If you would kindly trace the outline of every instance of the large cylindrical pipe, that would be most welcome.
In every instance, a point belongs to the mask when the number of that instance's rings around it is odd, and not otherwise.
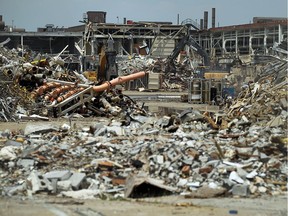
[[[66,86],[62,86],[55,89],[51,92],[47,93],[44,98],[47,101],[53,98],[53,99],[57,98],[60,94],[69,90],[75,87],[76,86],[70,85],[64,85]]]
[[[139,72],[125,76],[121,77],[118,77],[108,82],[108,81],[104,83],[101,85],[97,86],[93,86],[93,90],[97,92],[100,92],[110,88],[111,87],[128,81],[137,79],[145,76],[146,74],[146,72],[144,71],[140,71],[142,72]]]
[[[108,81],[98,86],[94,86],[92,87],[95,92],[100,92],[110,88],[111,87],[128,81],[137,79],[145,76],[147,72],[143,71],[135,73],[126,76],[118,77],[110,81]],[[59,103],[63,101],[74,94],[79,92],[80,91],[85,90],[83,89],[89,87],[89,85],[79,84],[78,83],[79,88],[81,86],[85,88],[80,88],[76,90],[78,91],[72,90],[65,95],[58,97],[57,100]],[[62,85],[60,84],[73,85],[74,87],[75,83],[64,81],[57,80],[51,79],[46,79],[49,81],[60,82],[57,84]],[[43,93],[44,90],[39,90],[37,89],[39,91],[33,94],[39,95],[39,93]],[[42,87],[38,88],[40,89]]]
[[[37,89],[32,92],[31,95],[32,98],[36,98],[37,96],[41,95],[45,92],[51,89],[56,87],[60,87],[61,85],[60,83],[54,82],[50,82],[52,83],[47,83],[43,85]]]
[[[79,92],[84,90],[84,88],[80,87],[81,88],[74,89],[68,92],[64,95],[61,96],[57,98],[57,102],[59,103],[65,100],[71,96]]]

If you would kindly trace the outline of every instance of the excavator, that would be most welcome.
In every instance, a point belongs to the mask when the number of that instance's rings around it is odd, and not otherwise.
[[[191,27],[198,28],[196,27],[190,23],[186,23],[185,26],[187,31],[185,35],[176,46],[169,56],[167,57],[166,64],[167,62],[165,70],[166,74],[169,73],[175,73],[176,69],[175,65],[175,61],[178,56],[183,49],[184,51],[185,46],[187,46],[198,54],[203,58],[203,64],[200,68],[210,67],[210,59],[208,55],[205,50],[204,51],[201,47],[192,36],[190,31]],[[198,77],[203,79],[203,74],[202,72],[201,75],[202,77]]]

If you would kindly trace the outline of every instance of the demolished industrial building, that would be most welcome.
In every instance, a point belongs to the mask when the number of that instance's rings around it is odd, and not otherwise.
[[[288,169],[287,156],[288,145],[287,130],[287,87],[287,52],[287,28],[283,32],[281,43],[276,43],[271,47],[264,47],[264,53],[253,53],[245,57],[237,52],[227,52],[216,60],[214,56],[210,54],[217,49],[207,51],[191,34],[195,29],[205,39],[207,32],[188,20],[180,28],[185,34],[166,57],[148,55],[154,49],[159,51],[159,47],[163,42],[156,38],[152,46],[143,43],[134,54],[129,53],[121,46],[123,53],[116,52],[115,46],[117,35],[108,34],[106,43],[101,45],[101,51],[95,51],[96,28],[93,22],[86,22],[82,45],[75,42],[73,46],[79,53],[79,58],[65,53],[68,45],[56,54],[42,53],[22,47],[11,49],[7,47],[11,39],[4,40],[0,45],[0,70],[1,82],[0,105],[0,121],[5,122],[27,121],[27,126],[22,130],[0,130],[0,191],[3,196],[35,196],[39,193],[84,199],[106,196],[128,198],[134,198],[180,194],[187,198],[229,196],[257,197],[264,195],[277,195],[286,193]],[[171,113],[152,112],[144,103],[152,97],[159,108],[163,100],[168,100],[170,108],[174,108],[171,94],[176,92],[178,96],[174,103],[184,103],[189,106],[176,107]],[[126,28],[146,25],[151,27],[151,24],[135,23],[121,26]],[[132,97],[128,90],[137,90],[140,97]],[[221,29],[214,26],[210,31],[218,33]],[[164,93],[161,99],[157,99],[158,92]],[[226,49],[225,41],[222,48]]]

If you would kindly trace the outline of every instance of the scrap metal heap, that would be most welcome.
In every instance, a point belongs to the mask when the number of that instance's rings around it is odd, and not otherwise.
[[[83,75],[75,71],[71,71],[64,67],[64,61],[59,55],[55,57],[43,56],[37,56],[30,60],[31,55],[22,54],[22,50],[8,50],[0,46],[0,54],[1,86],[2,90],[1,105],[2,110],[1,115],[1,120],[8,121],[24,118],[32,119],[34,118],[45,119],[45,117],[56,117],[75,113],[79,113],[85,116],[106,116],[119,114],[122,108],[138,111],[142,109],[127,96],[122,94],[121,84],[125,82],[145,76],[146,72],[135,71],[125,76],[115,78],[106,82],[94,80],[93,82]],[[118,84],[120,88],[114,88]],[[113,105],[113,111],[110,110]]]
[[[253,197],[283,194],[287,192],[287,181],[288,173],[287,150],[288,143],[287,134],[287,58],[282,58],[269,63],[254,83],[247,84],[226,110],[218,113],[202,112],[192,109],[168,116],[155,116],[142,112],[122,112],[110,104],[117,102],[120,108],[123,101],[122,95],[114,91],[105,93],[95,99],[97,104],[101,103],[114,118],[98,118],[83,125],[71,121],[60,125],[30,122],[23,131],[0,131],[0,148],[0,190],[3,196],[23,195],[32,196],[39,194],[57,195],[85,199],[107,196],[116,197],[134,198],[180,194],[188,198],[203,198],[220,196]],[[106,84],[87,87],[70,79],[74,85],[68,85],[68,81],[62,82],[48,82],[34,89],[32,94],[35,101],[59,102],[58,89],[83,91],[81,87],[92,91],[103,90]],[[124,108],[130,109],[126,100]],[[127,99],[134,107],[133,100]],[[100,110],[94,107],[96,114]],[[15,77],[18,73],[12,73]]]

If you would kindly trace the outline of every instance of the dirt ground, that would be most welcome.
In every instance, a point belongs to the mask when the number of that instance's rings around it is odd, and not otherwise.
[[[0,216],[36,216],[40,215],[45,216],[106,216],[114,215],[121,216],[138,216],[155,215],[159,216],[186,215],[213,216],[224,216],[232,215],[247,216],[251,215],[256,216],[287,216],[287,196],[282,196],[250,199],[236,198],[224,198],[202,199],[186,199],[179,196],[175,196],[137,200],[110,200],[112,201],[98,199],[92,200],[79,200],[64,198],[51,197],[33,197],[32,199],[8,198],[4,198],[0,199]]]

